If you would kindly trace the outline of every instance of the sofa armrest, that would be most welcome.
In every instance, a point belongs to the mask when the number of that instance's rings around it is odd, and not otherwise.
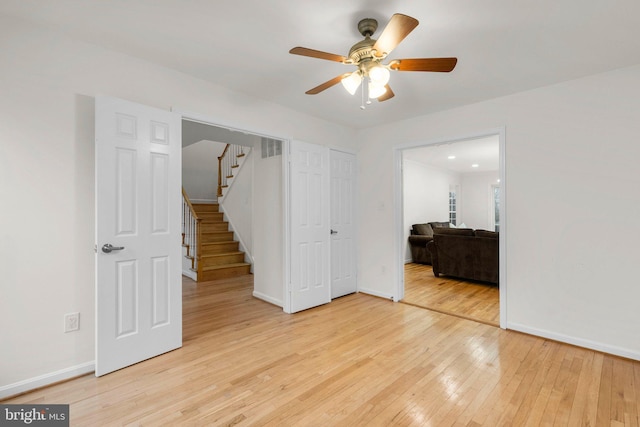
[[[428,242],[426,246],[428,251],[431,255],[431,259],[433,270],[434,275],[435,277],[439,277],[439,264],[438,257],[437,248],[434,241],[433,240],[429,242]]]
[[[410,235],[408,238],[409,243],[413,245],[416,244],[414,245],[426,246],[428,242],[432,241],[433,237],[428,236],[424,235]]]

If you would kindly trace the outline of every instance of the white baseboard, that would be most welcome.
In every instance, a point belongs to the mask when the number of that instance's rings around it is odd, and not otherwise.
[[[0,386],[0,400],[46,386],[62,381],[90,373],[95,371],[95,364],[93,360],[85,363],[60,370],[4,386]]]
[[[358,292],[367,294],[382,298],[391,300],[393,301],[394,300],[394,296],[390,294],[383,293],[375,290],[364,288],[358,288]]]
[[[283,307],[283,303],[282,301],[261,293],[254,290],[253,295],[254,297],[279,307]]]
[[[190,278],[195,281],[197,281],[197,273],[189,269],[189,270],[182,269],[182,275]]]
[[[614,346],[607,344],[557,333],[550,331],[531,327],[517,323],[511,322],[507,322],[506,328],[512,330],[573,345],[614,355],[626,358],[640,361],[640,352],[625,348]]]

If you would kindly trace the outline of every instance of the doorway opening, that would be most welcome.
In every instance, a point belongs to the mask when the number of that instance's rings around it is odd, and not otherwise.
[[[399,274],[398,300],[405,303],[495,326],[506,327],[506,261],[504,247],[505,238],[504,167],[504,129],[479,134],[427,143],[416,143],[396,148],[396,162],[399,202],[397,211]],[[434,228],[439,236],[433,239]]]
[[[239,245],[239,251],[244,253],[246,263],[250,263],[253,276],[252,296],[278,306],[283,307],[282,278],[283,190],[283,157],[282,152],[286,139],[254,130],[236,128],[197,114],[183,112],[181,116],[183,121],[183,151],[197,145],[218,144],[218,149],[223,149],[228,144],[233,147],[238,147],[236,155],[244,156],[236,177],[236,161],[231,164],[232,172],[228,174],[221,168],[223,179],[233,177],[224,183],[223,195],[219,196],[218,169],[221,165],[215,164],[215,172],[208,178],[199,177],[198,164],[191,169],[183,167],[183,184],[186,191],[200,191],[196,197],[197,201],[207,203],[218,203]],[[202,161],[197,153],[191,153],[191,160],[200,161],[208,167],[218,160],[219,153]]]

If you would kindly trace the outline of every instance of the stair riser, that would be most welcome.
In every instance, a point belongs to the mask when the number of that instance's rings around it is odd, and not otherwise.
[[[198,274],[198,282],[205,281],[224,279],[234,277],[245,275],[250,273],[250,266],[244,266],[232,267],[199,273]]]
[[[201,224],[201,228],[202,232],[211,232],[224,231],[228,231],[228,223],[226,222],[221,222],[217,223],[207,223]]]
[[[223,221],[224,214],[221,212],[200,212],[202,213],[198,213],[198,217],[204,221]]]
[[[235,241],[225,242],[221,244],[213,245],[203,245],[201,252],[201,255],[221,254],[236,251],[238,251],[239,243]]]
[[[203,244],[215,242],[220,242],[233,241],[233,232],[202,232],[201,237],[202,235],[202,242]]]
[[[224,255],[213,257],[207,257],[201,258],[200,263],[203,267],[207,267],[217,265],[221,265],[233,263],[240,263],[244,262],[244,253],[234,254]]]
[[[192,204],[193,207],[196,212],[196,213],[205,212],[218,212],[218,205],[216,204]]]

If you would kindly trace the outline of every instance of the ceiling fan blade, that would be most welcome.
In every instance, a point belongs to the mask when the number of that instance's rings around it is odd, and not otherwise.
[[[394,14],[389,22],[372,48],[379,54],[377,56],[388,54],[419,24],[418,20],[409,16],[401,14]]]
[[[385,84],[386,91],[384,94],[377,98],[379,102],[382,102],[387,100],[395,96],[394,92],[393,92],[388,84],[386,86]]]
[[[450,58],[429,58],[401,59],[390,61],[389,67],[393,70],[400,71],[418,71],[441,72],[449,72],[453,70],[457,63],[457,58],[454,57]]]
[[[305,92],[306,94],[310,95],[314,95],[319,93],[335,85],[341,81],[344,78],[350,75],[352,73],[346,73],[341,75],[340,75],[320,85]]]
[[[304,56],[315,58],[328,60],[338,62],[343,62],[347,60],[347,58],[343,56],[329,53],[307,48],[301,47],[293,47],[288,53]]]

